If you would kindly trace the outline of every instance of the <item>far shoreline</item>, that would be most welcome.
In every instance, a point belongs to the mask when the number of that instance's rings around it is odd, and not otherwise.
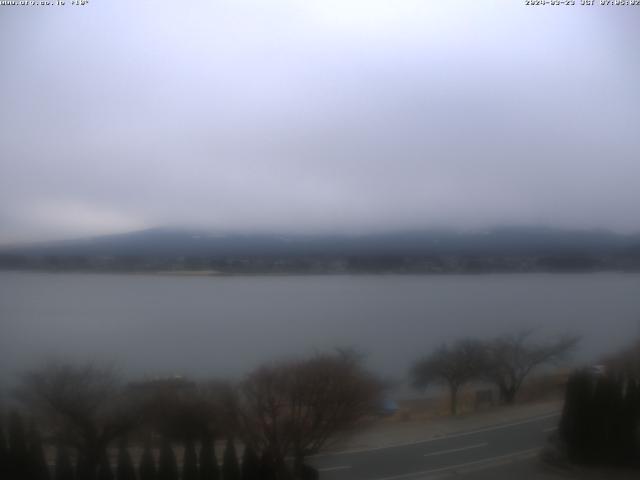
[[[578,275],[582,276],[587,275],[609,274],[636,275],[640,274],[640,270],[622,270],[616,269],[577,271],[556,271],[540,270],[518,271],[485,271],[481,272],[465,271],[421,272],[398,271],[370,272],[337,271],[299,272],[228,272],[213,270],[156,270],[152,271],[138,270],[123,271],[113,270],[96,270],[80,269],[76,270],[62,269],[0,269],[0,273],[68,274],[121,275],[160,277],[183,277],[187,278],[210,277],[318,277],[334,276],[339,277],[383,277],[387,276],[408,277],[441,277],[462,276],[471,277],[494,276],[523,275],[550,275],[557,276]]]

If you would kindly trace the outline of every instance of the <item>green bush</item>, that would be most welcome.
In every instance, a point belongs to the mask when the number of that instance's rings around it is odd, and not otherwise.
[[[639,399],[637,382],[633,379],[624,379],[620,377],[600,375],[596,376],[583,370],[570,375],[567,386],[563,413],[560,424],[560,435],[567,448],[569,459],[577,463],[609,465],[629,465],[637,463],[640,459],[640,452],[637,438],[640,426],[639,417]]]
[[[254,449],[250,446],[246,446],[243,454],[242,461],[242,467],[241,476],[242,480],[261,480],[260,464],[260,460],[257,454]]]
[[[127,447],[126,443],[122,441],[119,446],[118,453],[118,460],[116,472],[117,480],[136,480],[136,475],[134,465]]]
[[[25,432],[22,418],[18,412],[11,412],[9,419],[9,430],[8,434],[9,440],[9,449],[8,468],[9,472],[8,477],[18,479],[23,478],[27,478],[29,474],[29,454]]]
[[[220,474],[215,451],[214,443],[211,437],[206,436],[202,442],[200,453],[200,480],[219,480]]]
[[[40,434],[35,428],[32,428],[30,432],[29,449],[29,480],[50,480],[50,473],[47,464]]]
[[[6,441],[3,427],[4,425],[0,423],[0,478],[6,478],[8,475],[8,470],[9,452]]]
[[[74,474],[73,469],[69,455],[68,451],[64,446],[58,445],[56,455],[56,460],[54,472],[54,480],[74,480]]]
[[[107,452],[103,451],[101,455],[100,460],[98,465],[98,469],[97,480],[114,480],[114,476],[108,456]],[[118,469],[120,468],[120,462],[119,460]],[[135,476],[134,478],[130,480],[135,480]],[[117,480],[120,480],[119,476]]]
[[[235,448],[234,442],[229,438],[226,445],[223,458],[222,476],[223,480],[240,480],[241,477],[237,454]]]
[[[183,467],[182,480],[198,480],[199,477],[198,473],[198,463],[197,456],[193,440],[187,440],[185,445],[185,449],[183,463]]]
[[[146,443],[141,457],[139,468],[139,476],[140,480],[156,480],[157,476],[156,465],[149,443]]]
[[[157,480],[178,480],[179,478],[177,463],[175,455],[171,445],[166,439],[161,448],[158,469]]]

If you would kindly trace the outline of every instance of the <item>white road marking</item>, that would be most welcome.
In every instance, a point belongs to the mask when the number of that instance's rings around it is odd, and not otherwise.
[[[318,471],[321,472],[325,472],[342,470],[349,469],[352,467],[350,466],[335,466],[337,467],[333,467],[319,468]]]
[[[488,445],[489,444],[485,442],[483,443],[477,444],[463,447],[445,450],[429,453],[428,453],[423,456],[427,457],[440,455],[452,453],[472,449],[484,447]]]
[[[424,444],[442,440],[461,437],[491,431],[502,429],[535,422],[542,420],[559,416],[560,412],[548,414],[520,421],[488,427],[470,431],[430,438],[428,439],[402,443],[398,443],[386,446],[347,450],[336,452],[329,452],[313,455],[306,458],[319,458],[329,456],[336,456],[340,455],[361,453],[396,448]]]
[[[520,456],[537,452],[538,452],[542,449],[539,447],[493,457],[484,458],[480,460],[472,461],[454,465],[439,468],[421,471],[392,476],[375,478],[374,480],[398,480],[427,475],[440,473],[485,463],[490,464],[494,462],[508,460]]]

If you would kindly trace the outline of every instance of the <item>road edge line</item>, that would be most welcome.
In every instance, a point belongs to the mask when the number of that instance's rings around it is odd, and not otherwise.
[[[422,440],[400,443],[384,446],[346,450],[335,452],[329,452],[312,455],[306,458],[320,458],[330,456],[334,456],[369,452],[416,445],[465,436],[521,425],[559,416],[562,412],[558,411],[557,412],[529,418],[525,420],[504,424],[500,424],[469,431],[434,437]]]
[[[529,458],[533,454],[539,453],[543,447],[534,447],[536,448],[527,449],[507,454],[487,458],[439,468],[391,476],[375,478],[371,480],[398,480],[424,476],[429,476],[435,474],[440,474],[451,473],[462,470],[468,467],[473,467],[467,470],[469,472],[482,469],[482,466],[486,468],[508,462],[513,459],[519,457]],[[479,465],[479,467],[474,469],[474,465]]]

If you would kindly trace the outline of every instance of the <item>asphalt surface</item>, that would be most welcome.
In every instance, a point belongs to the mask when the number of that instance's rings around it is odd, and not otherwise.
[[[486,467],[501,466],[522,460],[531,459],[540,450],[551,433],[555,430],[560,414],[551,414],[519,421],[422,441],[374,449],[319,455],[310,459],[310,463],[320,470],[320,479],[325,480],[415,480],[441,477],[453,473],[464,475],[469,475]]]

